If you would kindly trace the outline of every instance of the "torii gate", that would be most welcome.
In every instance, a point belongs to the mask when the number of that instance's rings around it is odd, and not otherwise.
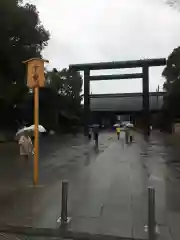
[[[146,59],[142,60],[124,61],[105,62],[95,63],[75,64],[69,65],[69,70],[72,71],[84,71],[84,135],[87,136],[88,134],[88,127],[90,119],[90,81],[111,80],[129,79],[133,79],[142,78],[143,100],[144,123],[144,133],[149,136],[150,132],[149,125],[150,125],[149,118],[149,67],[162,66],[166,65],[166,59],[164,58],[160,58],[158,59]],[[142,68],[142,72],[140,73],[125,74],[113,75],[105,75],[91,76],[90,73],[91,70],[98,70],[117,69],[121,69],[124,68]]]

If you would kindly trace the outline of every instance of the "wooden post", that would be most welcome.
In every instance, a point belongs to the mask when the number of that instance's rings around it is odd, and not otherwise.
[[[39,121],[39,89],[40,88],[36,87],[34,89],[34,126],[35,124],[34,133],[34,167],[33,182],[35,186],[38,184],[38,180],[39,176],[38,172],[39,165],[38,161],[39,157],[39,133],[38,129]]]
[[[28,67],[27,72],[27,86],[32,89],[34,89],[34,159],[33,178],[33,182],[34,186],[37,186],[38,182],[39,174],[38,167],[39,169],[39,131],[38,127],[39,123],[39,89],[40,87],[44,87],[45,80],[44,71],[44,62],[49,62],[46,60],[35,58],[33,58],[28,60],[23,62],[23,63],[27,63]]]

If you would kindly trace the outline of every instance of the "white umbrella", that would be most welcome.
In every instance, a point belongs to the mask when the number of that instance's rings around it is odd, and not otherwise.
[[[120,127],[120,124],[117,124],[117,123],[112,126],[116,127]]]
[[[93,124],[92,127],[99,127],[99,124]]]
[[[126,127],[132,127],[133,129],[134,125],[132,123],[128,123],[127,125],[126,123]]]
[[[45,132],[46,132],[46,130],[42,125],[38,125],[38,131],[42,133]],[[34,131],[35,129],[35,125],[32,125],[28,127],[27,126],[25,130],[28,131]]]
[[[35,127],[35,125],[30,125],[32,126],[21,128],[23,129],[18,130],[17,134],[16,132],[16,136],[17,136],[25,132],[26,131],[30,131],[28,132],[33,131],[34,131]],[[42,125],[38,125],[38,131],[41,132],[46,132],[46,130]]]
[[[22,127],[24,128],[19,129],[16,134],[16,136],[17,136],[25,132],[26,130],[27,132],[27,127]]]

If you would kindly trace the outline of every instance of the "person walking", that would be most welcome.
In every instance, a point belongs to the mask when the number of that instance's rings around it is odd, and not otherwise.
[[[31,154],[32,156],[33,152],[33,145],[30,137],[29,136],[27,131],[25,131],[21,136],[19,140],[20,152],[20,156],[21,156],[26,160],[28,160]]]
[[[129,130],[129,142],[132,143],[133,139],[133,134],[134,136],[133,129],[131,127]]]
[[[125,133],[125,143],[128,144],[129,142],[129,131],[128,127],[125,126],[125,131],[124,129]]]
[[[89,128],[88,137],[89,141],[91,141],[92,135],[92,128]]]
[[[119,141],[120,138],[120,126],[117,126],[116,129],[117,137]]]
[[[93,132],[95,144],[95,147],[98,148],[98,144],[99,132],[99,126],[97,125],[93,127]]]

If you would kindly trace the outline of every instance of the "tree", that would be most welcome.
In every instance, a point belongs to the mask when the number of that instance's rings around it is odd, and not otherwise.
[[[66,117],[70,120],[71,118],[80,117],[81,113],[81,103],[82,77],[78,72],[70,73],[68,69],[63,69],[59,72],[56,68],[51,71],[46,71],[46,86],[40,90],[39,97],[39,117],[40,123],[48,129],[55,129],[59,128],[59,116],[63,113],[65,113],[65,119]],[[23,114],[26,118],[25,121],[32,125],[33,121],[33,94],[29,94],[27,98],[26,102],[23,107]]]
[[[14,0],[0,0],[0,11],[1,17],[0,28],[1,32],[0,45],[0,60],[2,64],[0,68],[0,96],[4,98],[9,104],[13,104],[19,100],[19,98],[26,89],[25,87],[26,71],[26,67],[22,65],[22,61],[32,57],[41,57],[41,50],[46,46],[49,39],[49,34],[44,28],[40,21],[38,12],[35,6],[30,4],[22,5],[22,1]]]
[[[59,103],[58,105],[61,109],[65,109],[70,112],[76,115],[80,114],[81,104],[81,100],[82,100],[81,96],[82,86],[82,78],[79,72],[76,72],[70,73],[68,69],[63,69],[60,71],[56,70],[58,69],[54,69],[51,71],[47,72],[48,86],[49,87],[54,90],[55,93],[58,94]]]
[[[180,47],[178,47],[173,50],[173,51],[169,56],[167,60],[167,64],[163,71],[162,75],[164,76],[166,80],[164,84],[164,89],[166,90],[166,94],[164,98],[163,110],[165,117],[162,117],[168,121],[169,121],[169,123],[173,121],[173,119],[178,118],[180,117],[180,60],[179,62],[180,56]]]
[[[35,6],[30,4],[23,5],[21,0],[0,0],[0,13],[1,17],[0,26],[1,35],[0,42],[0,60],[1,64],[0,69],[0,98],[3,99],[3,105],[4,113],[1,107],[1,114],[4,118],[4,122],[8,117],[10,111],[14,111],[14,107],[21,102],[24,96],[28,90],[26,86],[26,66],[22,64],[22,61],[26,60],[33,57],[41,57],[41,50],[47,45],[49,38],[49,33],[44,28],[40,21],[38,12]],[[8,114],[7,116],[6,111]]]

